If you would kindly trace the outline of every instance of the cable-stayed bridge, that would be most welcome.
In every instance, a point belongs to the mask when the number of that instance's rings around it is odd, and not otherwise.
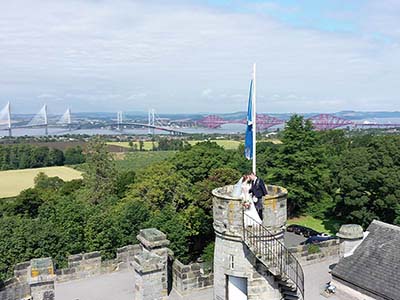
[[[11,108],[9,101],[0,112],[0,130],[4,130],[8,131],[8,135],[12,136],[12,129],[35,128],[44,128],[44,134],[47,135],[49,127],[60,128],[66,132],[78,130],[90,124],[90,129],[95,128],[101,129],[106,127],[112,130],[121,131],[127,128],[138,128],[147,129],[149,134],[154,134],[156,130],[167,132],[176,135],[186,134],[179,128],[186,127],[200,127],[212,129],[216,129],[221,127],[226,124],[246,124],[246,119],[225,119],[217,115],[208,115],[199,120],[186,119],[184,120],[175,120],[163,119],[155,113],[155,109],[149,109],[147,122],[139,121],[125,120],[124,115],[122,111],[118,111],[115,120],[108,121],[104,123],[94,123],[90,121],[73,119],[70,108],[67,109],[64,114],[57,118],[53,116],[49,118],[46,104],[28,121],[23,122],[12,119]],[[347,119],[341,118],[331,114],[320,114],[309,118],[317,130],[325,130],[348,127],[351,128],[400,128],[400,124],[392,123],[355,122]],[[262,131],[278,126],[284,125],[286,121],[281,119],[264,114],[257,114],[257,128]]]
[[[67,128],[68,131],[72,131],[80,129],[83,126],[89,123],[84,121],[73,120],[70,108],[68,108],[62,116],[57,120],[50,121],[46,104],[44,104],[40,110],[27,122],[13,122],[12,118],[10,101],[8,102],[0,112],[0,130],[7,130],[9,136],[12,136],[12,129],[44,128],[44,134],[48,135],[48,127],[63,128]],[[124,120],[122,111],[118,111],[116,120],[112,120],[111,122],[95,124],[91,124],[91,128],[99,128],[108,127],[114,130],[122,131],[124,127],[131,127],[148,128],[149,132],[154,134],[155,130],[165,131],[175,135],[180,135],[185,133],[175,128],[170,127],[162,122],[162,119],[157,116],[154,109],[150,109],[149,114],[148,123],[143,123],[126,120]]]

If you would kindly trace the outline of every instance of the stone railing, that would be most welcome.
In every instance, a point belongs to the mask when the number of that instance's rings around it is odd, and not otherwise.
[[[47,258],[33,259],[30,261],[18,263],[14,268],[14,277],[4,281],[0,288],[0,300],[35,299],[35,294],[39,294],[54,295],[54,282],[63,282],[78,279],[86,278],[100,274],[113,272],[128,267],[135,256],[141,252],[141,245],[128,245],[117,249],[116,258],[109,260],[103,260],[99,251],[94,252],[72,255],[68,257],[68,268],[54,269],[51,258]]]
[[[117,249],[116,259],[103,260],[99,251],[70,255],[68,259],[68,267],[59,269],[54,269],[52,258],[41,258],[17,264],[14,269],[14,277],[4,282],[0,289],[0,300],[14,300],[27,299],[34,300],[41,299],[55,300],[54,283],[89,278],[97,275],[114,272],[130,267],[134,269],[135,283],[135,300],[156,300],[166,299],[169,291],[171,283],[178,293],[183,294],[188,291],[209,287],[213,285],[213,274],[205,269],[203,263],[196,263],[185,265],[178,260],[173,258],[173,253],[168,247],[169,243],[165,234],[153,228],[140,230],[138,237],[140,244],[130,245]]]
[[[117,250],[116,258],[109,260],[102,260],[101,253],[98,251],[87,253],[72,255],[68,257],[68,267],[66,268],[56,270],[56,281],[61,282],[79,279],[87,278],[95,275],[113,272],[122,269],[129,267],[129,262],[133,260],[133,257],[141,252],[141,248],[140,245],[129,245],[118,249]]]
[[[306,265],[310,264],[317,263],[327,258],[331,257],[335,257],[339,258],[340,250],[340,243],[339,239],[334,239],[315,244],[305,245],[301,245],[294,247],[289,248],[289,250],[299,261],[302,265]]]
[[[205,267],[205,263],[194,263],[186,265],[182,263],[178,260],[174,260],[172,265],[172,269],[173,287],[178,293],[183,294],[204,288],[213,286],[213,273]]]

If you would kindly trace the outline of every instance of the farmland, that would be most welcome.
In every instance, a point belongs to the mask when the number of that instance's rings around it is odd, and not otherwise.
[[[59,167],[51,167],[28,169],[17,170],[3,171],[0,172],[0,198],[4,198],[16,196],[23,190],[34,186],[34,179],[41,171],[50,177],[58,176],[65,181],[81,178],[81,172],[68,167],[61,166]]]
[[[210,140],[211,142],[215,142],[222,147],[228,150],[235,149],[233,150],[237,149],[241,142],[232,140]],[[127,142],[107,142],[108,145],[113,146],[117,146],[126,148],[130,148],[129,143]],[[146,150],[152,150],[153,148],[153,142],[149,141],[144,141],[143,145],[143,149]],[[187,142],[191,145],[194,145],[198,143],[203,142],[202,140],[190,140]],[[133,142],[133,145],[136,145],[137,149],[139,149],[139,143],[137,142]],[[154,145],[157,146],[157,142],[154,142]]]
[[[130,170],[137,171],[146,167],[152,164],[160,162],[174,155],[175,151],[145,151],[141,152],[137,151],[138,152],[125,153],[124,158],[120,160],[116,160],[115,162],[118,170]]]

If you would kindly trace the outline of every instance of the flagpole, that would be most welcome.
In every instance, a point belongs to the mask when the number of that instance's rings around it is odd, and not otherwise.
[[[256,125],[256,115],[257,117],[256,110],[256,65],[254,62],[253,67],[253,82],[252,101],[252,111],[253,115],[252,119],[253,123],[252,127],[253,131],[253,147],[252,152],[253,156],[252,165],[252,170],[255,175],[256,173],[256,132],[257,134]]]

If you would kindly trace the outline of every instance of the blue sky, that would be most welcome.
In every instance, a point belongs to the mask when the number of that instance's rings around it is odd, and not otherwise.
[[[400,110],[398,83],[400,70],[400,0],[310,0],[298,1],[290,0],[274,1],[252,0],[142,0],[60,0],[0,1],[0,107],[11,101],[15,112],[37,112],[44,103],[48,104],[50,112],[60,113],[70,106],[73,111],[138,111],[154,107],[158,113],[229,112],[245,110],[252,63],[257,62],[258,78],[257,92],[259,112],[331,112],[341,110]]]

